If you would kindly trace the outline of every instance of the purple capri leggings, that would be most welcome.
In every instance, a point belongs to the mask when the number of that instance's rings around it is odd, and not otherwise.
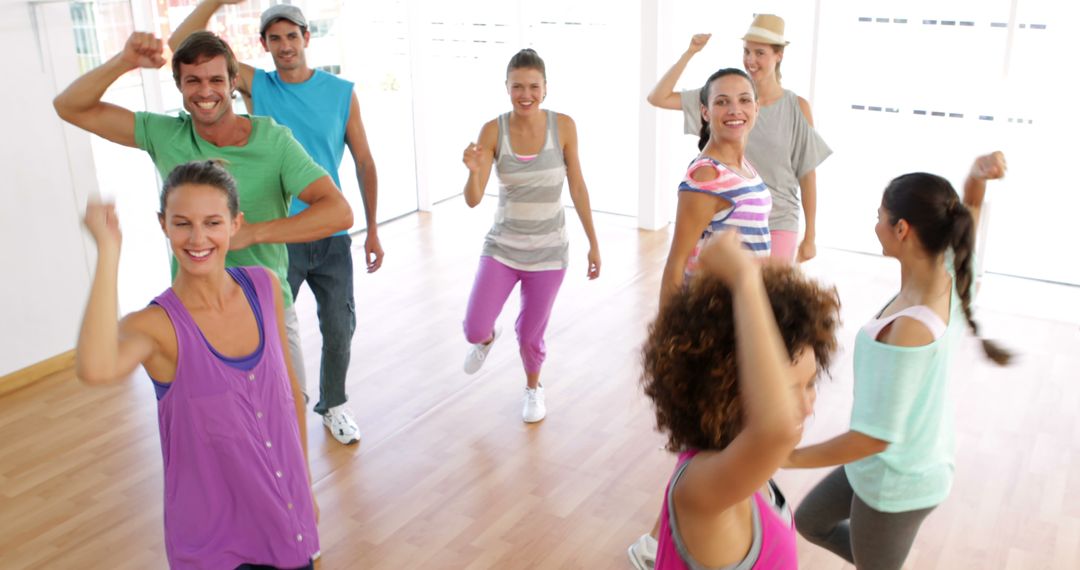
[[[566,270],[524,271],[511,268],[488,256],[481,256],[463,325],[467,341],[474,344],[483,342],[490,338],[497,318],[515,285],[521,281],[521,309],[515,327],[525,371],[529,373],[539,373],[546,354],[544,336],[556,295],[564,278]]]

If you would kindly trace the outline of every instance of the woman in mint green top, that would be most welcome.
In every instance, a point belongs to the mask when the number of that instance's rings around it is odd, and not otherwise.
[[[796,527],[806,539],[835,553],[859,568],[900,569],[922,522],[933,509],[948,497],[952,482],[955,438],[947,381],[955,345],[960,341],[965,323],[978,336],[970,308],[975,232],[987,180],[1002,178],[1006,168],[1003,154],[997,152],[977,158],[965,183],[963,201],[947,180],[933,174],[913,173],[895,178],[884,191],[875,231],[885,254],[900,261],[901,289],[857,334],[854,355],[855,394],[850,431],[823,443],[794,450],[786,466],[812,468],[840,465],[811,491],[796,512]],[[1006,364],[1010,356],[991,342],[983,340],[986,355],[999,364]]]

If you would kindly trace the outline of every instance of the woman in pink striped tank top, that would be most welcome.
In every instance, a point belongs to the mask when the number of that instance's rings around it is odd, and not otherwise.
[[[818,372],[826,367],[836,347],[835,333],[839,320],[839,302],[836,292],[807,279],[795,267],[758,264],[741,245],[735,230],[728,230],[712,239],[698,256],[699,268],[688,287],[672,293],[651,326],[643,354],[643,385],[645,394],[653,400],[659,429],[668,435],[667,449],[679,453],[678,464],[670,480],[660,516],[656,569],[737,568],[796,569],[795,533],[790,507],[770,478],[800,439],[803,422],[812,409]]]

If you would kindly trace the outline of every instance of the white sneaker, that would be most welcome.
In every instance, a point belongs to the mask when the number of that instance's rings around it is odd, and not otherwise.
[[[494,327],[491,341],[487,343],[478,343],[471,346],[465,360],[464,367],[464,371],[468,374],[472,374],[478,371],[482,366],[487,356],[491,350],[495,342],[500,335],[501,331],[501,327]]]
[[[657,541],[648,534],[644,534],[636,541],[628,547],[627,554],[634,567],[638,570],[654,570],[657,548]]]
[[[347,408],[344,404],[330,408],[327,413],[323,416],[323,423],[334,437],[341,443],[347,445],[361,441],[361,436],[360,431]]]
[[[543,420],[546,415],[545,398],[542,384],[535,389],[526,389],[525,394],[522,416],[525,423],[534,423]]]

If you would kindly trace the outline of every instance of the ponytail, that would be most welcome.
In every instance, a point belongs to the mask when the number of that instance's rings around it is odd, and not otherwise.
[[[699,151],[703,151],[708,142],[710,137],[709,132],[709,123],[702,118],[701,122],[701,126],[699,136],[698,147]]]

